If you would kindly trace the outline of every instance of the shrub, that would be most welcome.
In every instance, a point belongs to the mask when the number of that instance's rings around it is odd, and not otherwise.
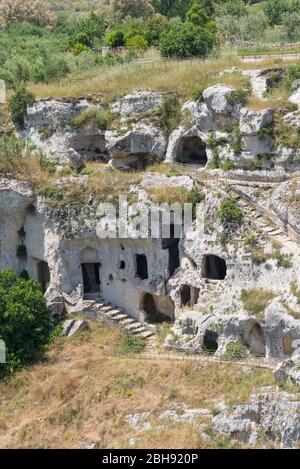
[[[144,339],[137,337],[131,336],[127,336],[127,335],[123,337],[121,344],[121,353],[126,354],[137,354],[142,352],[145,348],[146,344]]]
[[[221,202],[217,215],[221,222],[226,225],[240,225],[243,221],[243,213],[241,209],[235,200],[229,197],[227,197]]]
[[[240,342],[229,342],[226,347],[226,351],[223,356],[224,359],[231,360],[239,360],[244,359],[247,353],[247,347],[243,344]]]
[[[147,41],[144,36],[140,35],[136,35],[126,40],[126,48],[131,52],[141,53],[145,51],[148,47],[148,45]]]
[[[52,323],[43,295],[37,282],[17,277],[12,271],[8,270],[0,271],[0,338],[6,343],[6,364],[0,366],[0,375],[3,376],[16,370],[23,365],[31,363],[35,361],[41,357],[50,338]]]
[[[284,77],[284,83],[287,88],[290,89],[292,88],[292,84],[294,80],[299,79],[300,79],[300,65],[298,64],[292,64],[294,65],[289,65],[286,70]]]
[[[171,95],[167,96],[160,107],[159,112],[159,124],[162,130],[166,136],[169,136],[172,131],[179,126],[181,118],[181,107],[179,99],[175,93]]]
[[[74,46],[72,48],[72,52],[74,56],[77,56],[83,52],[89,52],[91,49],[87,46],[84,44],[77,42],[79,43],[74,44]]]
[[[71,119],[70,124],[73,127],[77,128],[91,126],[96,126],[102,130],[106,130],[112,122],[116,117],[116,114],[109,109],[104,109],[100,110],[94,109],[90,109],[79,114]]]
[[[146,18],[150,16],[154,13],[154,8],[148,0],[112,0],[112,7],[113,15],[118,22],[128,16],[135,18]]]
[[[247,98],[249,95],[249,91],[247,90],[235,90],[229,95],[228,95],[226,99],[227,99],[228,103],[232,105],[233,106],[237,104],[242,104],[240,105],[245,106],[247,102]]]
[[[159,46],[162,57],[175,57],[183,59],[194,57],[206,57],[213,47],[215,43],[215,34],[207,28],[203,28],[196,26],[191,23],[186,23],[180,24],[173,24],[168,31],[161,34]]]
[[[0,17],[4,23],[6,27],[8,27],[16,23],[21,23],[25,22],[40,26],[54,27],[56,21],[56,17],[55,13],[48,11],[45,3],[40,0],[2,0],[0,7]]]
[[[241,299],[243,302],[245,308],[249,313],[254,315],[259,318],[261,318],[266,308],[270,303],[274,299],[275,295],[273,292],[266,290],[253,288],[248,290],[244,289],[241,292]]]
[[[34,95],[23,87],[18,89],[12,97],[10,101],[9,106],[10,111],[12,120],[15,124],[21,127],[24,125],[24,118],[27,112],[27,107],[33,105],[34,101]]]
[[[108,32],[105,38],[105,42],[108,46],[113,48],[120,47],[124,46],[125,42],[124,38],[124,34],[123,31],[119,30],[113,30]]]
[[[27,255],[27,250],[26,245],[20,244],[17,248],[17,249],[16,253],[17,257],[26,257]]]

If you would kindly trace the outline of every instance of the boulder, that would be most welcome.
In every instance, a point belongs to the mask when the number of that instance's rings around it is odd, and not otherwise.
[[[234,88],[228,86],[220,83],[208,88],[203,91],[203,100],[209,110],[210,110],[217,114],[228,114],[233,112],[235,107],[229,103],[227,98],[231,96],[235,92]]]
[[[61,293],[57,290],[50,287],[46,291],[44,296],[46,301],[47,307],[53,316],[58,317],[62,316],[65,310],[65,306],[64,299]]]
[[[154,127],[149,125],[144,125],[144,127],[138,126],[122,135],[117,135],[116,133],[109,131],[106,132],[105,136],[107,143],[107,150],[111,159],[116,160],[125,159],[124,164],[129,166],[137,161],[137,157],[144,157],[145,159],[150,155],[154,155],[160,159],[163,157],[165,151],[166,145],[165,139],[161,131]]]
[[[88,325],[87,321],[83,320],[79,320],[71,319],[72,320],[68,320],[64,321],[63,326],[63,334],[68,337],[70,337],[80,332],[88,329]]]
[[[277,368],[274,370],[273,374],[278,384],[283,384],[289,382],[300,386],[300,363],[299,356],[292,359],[288,359],[279,364]]]
[[[297,105],[300,110],[300,88],[299,88],[289,97],[288,101],[292,103]]]
[[[296,396],[283,392],[277,392],[271,388],[268,392],[252,395],[248,404],[234,405],[231,412],[225,411],[212,418],[212,426],[215,431],[230,439],[232,439],[254,446],[258,444],[262,434],[264,437],[264,445],[278,444],[281,448],[297,448],[300,436],[300,402]]]
[[[84,168],[85,166],[85,161],[83,155],[82,155],[72,148],[69,148],[67,152],[68,158],[68,163],[69,167],[73,169],[78,171]]]
[[[79,171],[85,167],[85,161],[83,155],[82,155],[72,148],[69,148],[67,153],[68,155],[68,163],[70,167],[71,168],[77,171]]]
[[[256,135],[264,128],[272,123],[273,119],[273,109],[269,108],[256,111],[253,111],[246,108],[241,109],[240,124],[240,131],[242,135],[251,136]]]
[[[153,91],[140,90],[134,90],[133,94],[127,95],[121,98],[112,105],[112,110],[121,114],[121,116],[125,116],[134,113],[142,113],[147,112],[153,110],[161,105],[163,101],[162,95]]]

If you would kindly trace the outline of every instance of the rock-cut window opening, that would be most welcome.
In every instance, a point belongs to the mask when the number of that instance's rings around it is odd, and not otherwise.
[[[206,166],[208,160],[206,150],[206,145],[197,135],[192,137],[186,137],[182,138],[179,144],[178,149],[177,156],[176,160],[180,163],[187,164],[198,165],[203,167]]]
[[[135,258],[136,264],[136,276],[143,280],[146,279],[148,279],[148,264],[146,255],[142,254],[136,254]]]
[[[100,275],[99,273],[100,263],[83,263],[82,265],[81,263],[83,281],[84,289],[84,293],[99,293],[100,291]]]
[[[205,352],[214,354],[217,351],[218,347],[218,340],[219,336],[217,332],[210,330],[206,330],[203,339],[203,349]]]
[[[37,265],[37,269],[38,281],[41,287],[42,292],[45,293],[50,283],[50,272],[48,264],[44,261],[40,261]]]
[[[181,307],[188,306],[193,306],[198,303],[197,302],[199,297],[200,290],[198,288],[188,285],[183,285],[181,289]]]
[[[221,280],[225,279],[227,271],[226,261],[223,259],[217,256],[213,255],[203,255],[201,274],[203,278],[206,278],[216,280]]]

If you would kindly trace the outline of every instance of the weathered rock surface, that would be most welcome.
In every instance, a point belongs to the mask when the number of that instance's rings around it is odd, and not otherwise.
[[[121,114],[121,116],[126,116],[133,113],[144,113],[152,110],[158,108],[162,104],[163,100],[162,95],[153,91],[142,90],[136,89],[138,90],[134,90],[132,94],[125,96],[113,104],[112,110]]]
[[[70,337],[80,332],[88,329],[88,325],[87,321],[83,320],[79,320],[71,319],[72,320],[68,320],[64,321],[63,326],[63,332],[66,336]]]
[[[279,385],[288,382],[300,386],[300,364],[299,355],[293,359],[289,359],[282,362],[278,366],[274,371],[274,376]]]
[[[240,126],[240,131],[242,135],[248,136],[257,135],[264,128],[272,123],[273,119],[273,109],[269,108],[256,111],[253,111],[246,108],[241,109]]]
[[[74,169],[78,171],[84,168],[85,166],[85,162],[84,157],[77,152],[72,148],[71,147],[68,151],[68,163],[70,167],[70,168]]]
[[[51,313],[53,317],[57,318],[56,319],[61,317],[64,312],[65,308],[64,299],[61,293],[58,291],[50,287],[46,291],[44,296],[46,300],[47,307]]]
[[[259,443],[267,446],[278,445],[283,448],[289,448],[298,447],[298,443],[300,438],[300,401],[294,396],[290,394],[282,392],[274,392],[270,391],[265,393],[252,395],[248,404],[243,404],[234,406],[232,412],[224,412],[212,418],[212,425],[214,430],[231,439],[254,446]]]

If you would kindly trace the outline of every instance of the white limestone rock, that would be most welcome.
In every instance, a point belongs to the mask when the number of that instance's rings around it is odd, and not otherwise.
[[[300,110],[300,88],[299,88],[289,97],[288,101],[292,103],[297,105]]]
[[[88,325],[87,321],[83,320],[79,320],[71,319],[72,320],[68,320],[64,321],[63,326],[63,334],[67,336],[68,337],[70,337],[80,332],[88,329]]]
[[[121,98],[112,105],[112,110],[121,114],[121,116],[126,116],[132,113],[142,113],[147,112],[153,110],[157,108],[162,104],[163,100],[162,95],[156,92],[149,90],[151,91],[137,89],[133,91],[133,93],[125,96]]]
[[[229,103],[227,98],[231,96],[235,89],[224,84],[220,83],[208,88],[203,91],[203,102],[207,105],[208,109],[212,110],[216,114],[224,114],[237,113],[239,106],[237,105],[233,105]]]
[[[48,310],[50,311],[53,317],[58,318],[64,313],[65,308],[64,299],[61,293],[55,289],[51,287],[49,287],[45,293],[44,295],[46,302]]]
[[[252,395],[248,404],[235,405],[231,412],[225,411],[212,418],[212,425],[213,429],[229,439],[234,439],[240,442],[255,446],[259,441],[262,430],[265,436],[264,445],[278,444],[281,448],[297,448],[300,435],[300,402],[295,395],[282,392],[271,391],[265,393]]]
[[[85,163],[83,155],[80,154],[72,148],[69,148],[68,153],[68,163],[70,167],[71,168],[78,171],[84,168],[85,167]]]
[[[242,135],[249,136],[257,135],[261,130],[272,123],[273,119],[273,109],[269,108],[256,111],[253,111],[246,108],[241,109],[240,124],[240,131]]]

